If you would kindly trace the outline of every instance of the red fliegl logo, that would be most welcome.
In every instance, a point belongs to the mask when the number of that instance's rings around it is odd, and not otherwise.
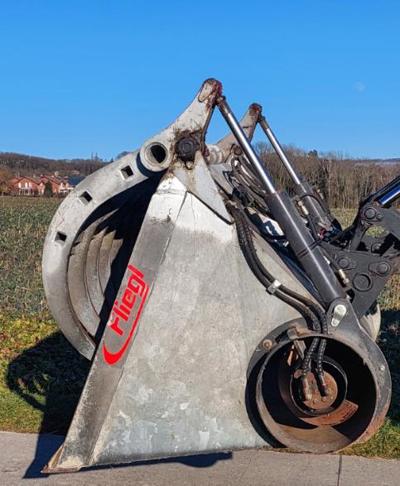
[[[143,273],[132,265],[130,263],[127,268],[130,273],[126,287],[122,296],[121,301],[115,300],[110,317],[107,323],[107,327],[111,329],[117,336],[121,338],[122,343],[118,351],[112,352],[108,349],[105,342],[103,344],[103,357],[108,364],[112,365],[118,362],[124,354],[135,332],[148,294],[149,288],[144,279]]]

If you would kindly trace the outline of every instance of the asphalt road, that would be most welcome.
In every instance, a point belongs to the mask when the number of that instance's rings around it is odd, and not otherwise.
[[[400,461],[373,459],[334,455],[291,454],[266,451],[245,451],[209,456],[204,456],[151,462],[119,467],[90,469],[76,473],[47,476],[40,473],[41,469],[62,442],[62,437],[43,434],[38,442],[38,435],[0,432],[0,484],[9,486],[14,485],[65,485],[86,486],[90,485],[181,486],[199,485],[220,486],[273,485],[306,486],[400,486]]]

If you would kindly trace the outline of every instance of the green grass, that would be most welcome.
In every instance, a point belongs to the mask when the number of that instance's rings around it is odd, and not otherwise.
[[[376,456],[388,458],[400,459],[400,312],[398,309],[394,310],[387,310],[383,309],[382,316],[382,325],[378,343],[384,354],[388,362],[392,378],[392,396],[391,405],[384,425],[376,435],[364,444],[356,445],[347,449],[344,453],[349,454],[354,454],[372,457]]]
[[[1,311],[17,315],[43,316],[47,310],[45,298],[42,287],[41,272],[41,256],[44,240],[49,223],[60,201],[59,199],[20,197],[0,197],[0,251],[1,273],[0,285],[1,305]]]
[[[55,323],[50,320],[27,317],[14,318],[0,314],[0,430],[31,432],[37,431],[59,433],[65,432],[70,422],[85,380],[89,365],[66,341],[60,332],[56,332]]]
[[[64,432],[69,424],[88,370],[88,363],[69,344],[58,330],[48,311],[41,279],[41,257],[44,239],[51,219],[60,201],[55,199],[8,197],[0,197],[0,256],[1,268],[0,291],[1,298],[0,311],[0,430],[9,430],[25,432]]]
[[[0,256],[1,268],[0,291],[1,295],[0,314],[0,430],[9,430],[25,432],[65,432],[70,421],[85,380],[89,365],[69,344],[59,332],[48,311],[41,282],[41,251],[49,223],[59,203],[58,199],[0,197]],[[391,368],[394,392],[390,411],[382,429],[367,443],[349,448],[344,453],[400,459],[400,277],[395,277],[380,298],[383,314],[383,321],[379,344],[385,355]],[[355,212],[350,210],[338,210],[337,214],[342,222],[348,225]]]

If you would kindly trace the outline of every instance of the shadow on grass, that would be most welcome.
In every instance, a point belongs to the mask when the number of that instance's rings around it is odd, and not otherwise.
[[[42,340],[32,347],[26,350],[9,364],[7,375],[7,386],[21,397],[30,405],[44,413],[40,429],[41,433],[65,434],[70,423],[80,395],[90,366],[89,362],[78,354],[66,340],[60,332],[56,332],[47,338]]]
[[[382,317],[381,332],[379,338],[378,343],[386,358],[390,369],[392,380],[392,398],[388,416],[394,424],[400,425],[400,310],[384,310],[382,313]]]
[[[32,407],[42,412],[42,419],[34,459],[25,474],[25,478],[40,477],[42,468],[50,458],[62,440],[61,436],[65,435],[71,421],[81,393],[90,366],[89,362],[77,353],[60,332],[56,332],[22,353],[8,365],[7,380],[8,387],[26,401]],[[46,434],[58,434],[54,438]]]
[[[77,352],[67,341],[61,333],[57,332],[23,352],[9,364],[7,372],[7,384],[10,389],[24,399],[28,404],[42,412],[43,416],[36,447],[35,456],[24,477],[29,478],[44,478],[48,476],[40,472],[61,444],[70,424],[90,368],[90,363]],[[179,462],[191,467],[210,467],[218,461],[232,458],[232,453],[218,453],[169,459],[149,462],[148,465],[163,462]],[[145,463],[141,462],[134,465],[142,465]]]

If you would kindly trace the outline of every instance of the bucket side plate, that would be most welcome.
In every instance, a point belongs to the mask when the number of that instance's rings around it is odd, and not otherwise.
[[[193,195],[185,192],[183,185],[173,177],[168,190],[162,192],[164,181],[153,198],[131,257],[130,264],[142,270],[151,291],[141,316],[134,340],[124,359],[113,365],[105,363],[102,348],[112,332],[108,327],[99,348],[65,444],[50,463],[47,472],[65,471],[91,465],[130,462],[140,460],[266,446],[265,440],[254,430],[245,405],[246,375],[249,361],[260,339],[272,329],[298,316],[294,310],[266,292],[250,271],[240,251],[235,228],[217,215]],[[270,268],[278,278],[298,291],[305,292],[268,245],[260,248],[260,257],[268,260]],[[161,221],[157,215],[161,209],[164,215]],[[154,241],[164,244],[154,248]],[[164,224],[167,233],[160,235]],[[181,192],[171,189],[181,186]]]

